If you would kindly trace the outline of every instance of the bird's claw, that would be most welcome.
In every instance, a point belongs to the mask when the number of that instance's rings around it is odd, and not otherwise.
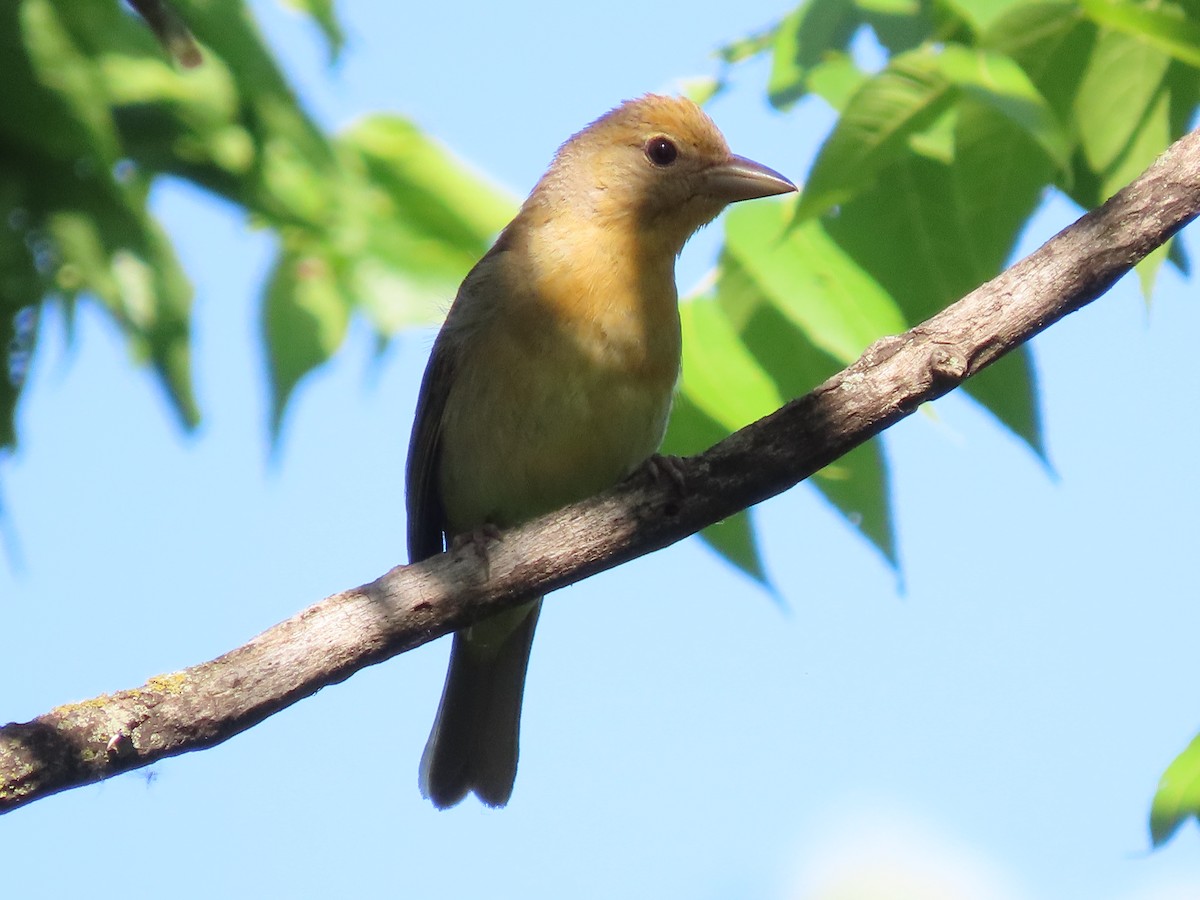
[[[682,494],[686,488],[686,475],[684,461],[680,456],[654,454],[647,458],[642,467],[651,481],[657,484],[668,483],[674,486],[677,491]]]
[[[481,560],[484,568],[484,575],[485,581],[490,575],[489,555],[488,550],[490,544],[498,542],[502,539],[500,528],[492,523],[485,523],[469,531],[454,536],[450,542],[450,550],[454,555],[469,550]]]

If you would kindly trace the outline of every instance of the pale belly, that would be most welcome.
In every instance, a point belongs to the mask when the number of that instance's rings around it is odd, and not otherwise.
[[[533,359],[524,343],[489,351],[489,366],[467,365],[460,369],[447,403],[441,439],[440,491],[452,533],[461,533],[485,523],[509,526],[587,497],[617,483],[659,448],[671,406],[674,378],[635,376],[624,370],[595,364],[559,344]]]

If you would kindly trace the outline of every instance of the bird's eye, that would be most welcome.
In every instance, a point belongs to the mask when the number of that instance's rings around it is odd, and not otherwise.
[[[660,167],[670,166],[676,159],[678,155],[678,150],[675,144],[669,138],[659,135],[649,139],[645,146],[645,154],[651,163]]]

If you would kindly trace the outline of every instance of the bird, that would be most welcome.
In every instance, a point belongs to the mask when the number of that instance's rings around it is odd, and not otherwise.
[[[688,98],[648,94],[617,106],[566,140],[511,222],[464,279],[433,345],[419,392],[406,469],[407,534],[410,563],[426,559],[465,539],[475,540],[598,493],[633,473],[656,453],[663,436],[680,370],[681,337],[674,263],[687,240],[731,203],[797,191],[794,183],[772,169],[733,153],[709,116]],[[542,598],[530,600],[456,632],[441,701],[420,764],[419,789],[439,810],[453,806],[473,791],[486,806],[503,807],[511,798],[517,769],[520,718],[526,674]]]

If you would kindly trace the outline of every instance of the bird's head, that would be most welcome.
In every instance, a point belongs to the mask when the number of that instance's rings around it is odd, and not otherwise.
[[[785,177],[763,165],[731,153],[718,127],[695,103],[685,98],[648,95],[626,102],[595,121],[564,143],[535,194],[539,201],[581,215],[603,225],[634,226],[640,238],[678,252],[693,233],[713,219],[730,203],[792,192],[797,187]]]

